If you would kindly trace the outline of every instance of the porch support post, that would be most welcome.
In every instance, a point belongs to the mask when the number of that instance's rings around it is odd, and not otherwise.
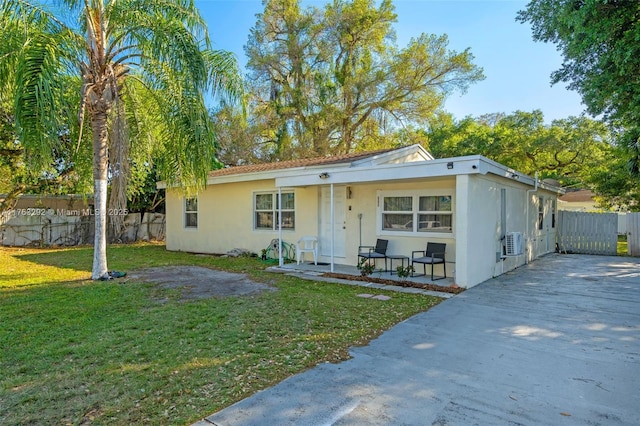
[[[331,257],[330,264],[330,271],[334,273],[334,255],[335,233],[335,223],[334,200],[334,185],[335,184],[331,183],[330,188],[330,201],[331,219],[330,217],[331,223],[331,236],[330,259]]]
[[[473,217],[473,205],[469,204],[473,201],[471,195],[470,182],[469,175],[459,175],[456,177],[455,204],[455,232],[454,236],[455,240],[455,273],[452,275],[456,284],[463,287],[467,287],[470,280],[478,270],[482,271],[482,265],[477,264],[477,256],[473,253],[477,253],[469,234],[470,233],[469,218]]]
[[[279,256],[279,266],[282,267],[284,263],[282,253],[283,246],[282,241],[282,194],[281,187],[278,187],[278,238],[279,250],[278,248]]]

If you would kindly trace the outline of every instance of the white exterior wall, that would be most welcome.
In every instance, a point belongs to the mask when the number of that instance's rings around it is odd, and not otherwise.
[[[256,181],[210,185],[198,195],[198,228],[184,228],[184,196],[178,191],[168,189],[166,202],[167,216],[167,232],[166,245],[168,250],[204,253],[224,253],[236,247],[248,249],[258,253],[273,239],[278,237],[278,231],[253,230],[253,193],[265,191],[277,191],[272,180]],[[412,235],[381,230],[380,212],[378,208],[379,192],[428,191],[452,195],[454,208],[456,202],[454,177],[426,182],[348,185],[351,189],[351,198],[345,201],[345,257],[335,257],[335,263],[356,265],[358,248],[361,237],[363,245],[374,245],[377,238],[389,239],[389,253],[411,256],[411,250],[425,250],[427,241],[447,243],[447,275],[453,276],[455,261],[455,239],[456,219],[454,214],[454,232],[450,234],[423,233]],[[296,230],[283,230],[283,241],[294,244],[301,236],[308,235],[318,236],[319,230],[320,186],[294,187],[296,208]],[[358,213],[362,213],[362,237],[360,231]],[[329,256],[320,256],[319,261],[330,262]],[[436,266],[436,274],[441,273]]]
[[[520,184],[514,181],[488,175],[463,175],[457,177],[456,187],[459,201],[456,211],[456,216],[467,219],[458,229],[456,259],[460,265],[456,280],[457,284],[464,287],[470,287],[522,265],[540,256],[555,250],[555,228],[552,228],[552,200],[556,200],[556,194],[542,189],[534,192],[532,187]],[[502,235],[509,232],[522,232],[524,240],[524,254],[517,256],[509,256],[502,259],[503,247]],[[506,203],[506,230],[501,230],[501,189],[505,189]],[[542,230],[537,229],[539,196],[544,197],[544,221]],[[527,225],[527,204],[529,209],[528,228]]]
[[[555,193],[541,189],[534,192],[532,187],[513,180],[486,174],[459,175],[419,180],[349,184],[351,196],[345,202],[345,257],[334,257],[335,263],[356,265],[358,245],[374,245],[377,238],[389,239],[388,253],[411,257],[412,250],[424,250],[428,242],[446,242],[447,276],[454,277],[456,284],[468,288],[555,250],[555,230],[551,225],[551,200],[556,199]],[[198,197],[198,228],[184,228],[184,197],[179,191],[167,190],[167,250],[207,253],[224,253],[234,248],[244,248],[258,253],[279,235],[277,231],[254,230],[253,201],[255,192],[276,191],[274,179],[209,185]],[[453,233],[407,233],[382,230],[380,199],[383,194],[396,194],[401,195],[409,193],[431,195],[452,195]],[[294,187],[296,230],[283,230],[283,240],[293,244],[303,235],[319,235],[320,186]],[[505,232],[521,232],[525,238],[525,254],[500,260],[503,243],[500,238]],[[542,230],[537,230],[538,210],[538,198],[541,194],[544,198],[544,225]],[[506,189],[506,229],[501,231],[501,189]],[[330,262],[329,256],[320,256],[319,261]],[[434,272],[437,276],[443,272],[437,265]],[[359,213],[363,214],[360,233]],[[527,197],[529,219],[527,227]]]
[[[357,254],[360,243],[360,228],[358,214],[362,212],[362,245],[375,245],[376,239],[380,238],[389,240],[387,253],[403,255],[410,257],[413,250],[425,250],[427,242],[446,242],[447,275],[452,277],[455,266],[455,240],[456,220],[454,211],[453,233],[426,233],[410,234],[401,232],[383,231],[381,221],[381,212],[378,202],[381,193],[396,193],[401,194],[409,192],[448,194],[452,195],[454,208],[456,203],[454,178],[449,177],[445,179],[434,179],[422,182],[381,183],[371,184],[350,185],[352,193],[352,198],[347,200],[346,207],[346,258],[337,258],[335,262],[353,265],[357,265]],[[436,266],[434,271],[436,275],[441,274],[441,267]],[[322,261],[326,262],[330,259],[322,257]]]
[[[266,248],[272,239],[278,238],[278,230],[254,230],[253,201],[255,192],[277,192],[273,180],[256,181],[210,185],[198,195],[198,228],[184,228],[184,195],[178,191],[167,190],[166,208],[167,218],[167,231],[166,246],[168,250],[218,254],[225,253],[234,248],[244,248],[259,254],[261,249]],[[301,235],[317,235],[317,210],[318,192],[316,187],[291,189],[295,192],[295,230],[283,230],[283,240],[294,244]]]
[[[502,258],[503,250],[501,236],[507,232],[524,232],[525,224],[524,212],[525,186],[516,184],[506,180],[502,182],[497,178],[486,175],[464,175],[457,178],[458,197],[467,201],[465,205],[460,207],[457,211],[458,216],[465,218],[466,234],[460,235],[457,256],[460,263],[466,265],[465,270],[458,275],[457,284],[464,287],[469,287],[501,274],[503,270],[507,271],[525,263],[524,256]],[[506,228],[503,233],[501,226],[501,189],[505,189],[506,203]]]

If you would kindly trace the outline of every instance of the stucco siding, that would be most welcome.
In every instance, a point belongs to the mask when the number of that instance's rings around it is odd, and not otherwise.
[[[273,239],[278,237],[277,231],[254,230],[253,222],[253,196],[255,192],[277,191],[272,180],[210,185],[198,195],[198,225],[196,229],[184,227],[184,197],[179,191],[167,190],[167,250],[209,253],[223,253],[235,247],[250,249],[257,253]],[[424,250],[428,241],[447,243],[448,274],[452,276],[455,265],[455,230],[457,219],[454,212],[454,232],[450,234],[434,233],[422,233],[409,235],[382,231],[378,203],[380,193],[404,193],[412,191],[452,195],[455,207],[455,178],[418,182],[401,182],[397,183],[349,185],[351,196],[344,205],[345,220],[343,224],[335,224],[345,228],[345,256],[334,260],[340,263],[356,265],[357,261],[357,251],[361,241],[365,245],[374,245],[377,238],[389,239],[389,253],[411,256],[412,250]],[[296,221],[295,231],[283,230],[283,240],[293,244],[303,235],[319,235],[319,217],[320,187],[312,186],[292,189],[295,193]],[[330,261],[328,256],[321,256],[320,261]],[[361,222],[358,215],[362,214]]]
[[[402,179],[368,183],[335,184],[334,193],[346,199],[333,201],[336,208],[345,209],[335,216],[334,227],[342,255],[333,257],[335,263],[357,265],[358,245],[374,245],[378,237],[389,240],[388,253],[411,257],[412,251],[425,249],[428,242],[446,242],[447,273],[459,286],[470,287],[515,268],[546,253],[554,251],[555,246],[554,209],[557,216],[556,193],[540,188],[536,190],[521,181],[489,174],[461,174],[457,175],[416,179]],[[167,190],[167,235],[166,244],[168,250],[206,253],[224,253],[234,248],[245,248],[257,253],[279,236],[277,230],[257,230],[254,226],[254,195],[259,192],[277,193],[276,180],[268,179],[211,184],[198,195],[198,228],[185,228],[185,199],[180,191]],[[421,196],[452,196],[443,203],[451,205],[453,231],[419,232],[415,219],[413,230],[392,229],[388,222],[385,230],[382,224],[382,206],[384,197],[413,196],[414,204]],[[332,240],[327,235],[327,202],[329,184],[282,188],[283,192],[293,191],[295,195],[295,230],[283,229],[283,241],[294,244],[302,235],[323,236],[324,245],[319,260],[328,263],[331,259],[326,244]],[[509,232],[521,232],[524,237],[525,252],[518,256],[504,256],[504,235]],[[538,229],[539,197],[542,197],[543,227]],[[435,275],[442,275],[442,268],[436,265]],[[415,218],[421,214],[414,209]],[[449,220],[439,216],[436,220]],[[503,203],[505,215],[502,219]]]
[[[494,275],[494,270],[499,229],[499,217],[500,195],[499,188],[490,181],[475,176],[469,178],[468,213],[464,218],[468,223],[467,230],[468,234],[467,239],[467,282],[462,284],[466,286],[474,285],[478,280],[482,281]]]
[[[381,211],[379,206],[381,194],[388,194],[425,193],[429,194],[452,195],[454,207],[456,202],[455,195],[455,178],[446,178],[417,182],[406,182],[351,185],[352,198],[347,200],[346,225],[346,263],[354,265],[357,263],[357,251],[361,239],[363,245],[374,245],[378,238],[389,240],[388,253],[402,255],[410,257],[413,250],[425,250],[427,242],[442,242],[447,243],[447,263],[448,275],[451,276],[455,267],[455,241],[454,237],[457,224],[454,209],[454,216],[453,233],[427,233],[407,234],[399,232],[383,231],[381,224]],[[360,222],[358,214],[362,214],[362,232],[360,232]],[[442,274],[441,267],[436,267],[435,274]]]
[[[261,249],[267,247],[271,240],[278,237],[278,232],[274,230],[254,230],[254,193],[259,192],[277,192],[273,180],[256,181],[211,185],[198,194],[198,228],[184,228],[184,197],[180,192],[173,190],[167,191],[167,250],[204,253],[224,253],[234,248],[243,248],[259,253]],[[283,240],[287,242],[296,242],[301,235],[317,235],[317,187],[291,189],[295,194],[295,230],[283,230]]]
[[[460,182],[469,181],[465,184],[458,184],[459,192],[458,196],[463,197],[460,191],[468,185],[468,205],[464,211],[458,211],[458,216],[468,218],[467,235],[458,239],[464,239],[464,246],[458,251],[457,262],[464,263],[466,271],[460,277],[459,285],[469,287],[520,266],[542,255],[554,251],[555,243],[555,230],[552,226],[552,201],[556,199],[555,193],[541,189],[534,191],[530,186],[518,184],[514,181],[488,175],[477,175],[473,176],[458,176]],[[510,232],[520,232],[523,236],[524,251],[522,255],[514,256],[504,256],[504,241],[502,236]],[[543,196],[543,230],[537,230],[539,196]],[[506,228],[501,230],[502,224],[501,208],[503,193],[505,198]],[[527,223],[527,209],[529,210]]]

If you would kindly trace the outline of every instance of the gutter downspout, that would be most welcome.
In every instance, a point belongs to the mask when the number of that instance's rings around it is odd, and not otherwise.
[[[278,242],[279,246],[278,250],[279,258],[279,266],[282,267],[284,263],[282,253],[283,244],[282,243],[282,200],[281,198],[282,194],[281,187],[278,187]]]
[[[529,253],[530,255],[529,244],[530,240],[529,233],[529,222],[530,200],[530,194],[538,191],[538,173],[536,170],[535,175],[535,185],[533,190],[527,190],[526,209],[526,240],[527,244],[525,256],[525,264],[529,264]]]

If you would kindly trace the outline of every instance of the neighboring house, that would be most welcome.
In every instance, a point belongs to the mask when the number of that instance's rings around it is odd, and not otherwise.
[[[334,264],[356,265],[358,245],[374,245],[377,238],[389,239],[388,253],[410,256],[413,250],[424,250],[427,242],[446,242],[447,274],[454,276],[457,286],[470,287],[555,250],[556,197],[563,191],[480,156],[435,159],[418,144],[408,147],[332,157],[233,167],[210,172],[207,188],[193,198],[185,198],[179,188],[168,188],[166,202],[167,225],[166,244],[168,250],[208,253],[223,253],[238,246],[258,253],[280,235],[285,242],[294,243],[302,236],[319,236],[319,261]],[[512,232],[521,233],[523,254],[506,257],[506,234]],[[278,217],[282,217],[282,228],[278,229]],[[436,275],[442,268],[436,265]]]
[[[591,191],[587,189],[580,189],[582,190],[568,191],[558,199],[558,209],[568,211],[597,212],[602,211],[602,209],[598,208],[597,203],[594,199],[595,194]]]
[[[89,195],[85,196],[81,195],[37,195],[25,194],[18,197],[15,205],[11,208],[15,210],[22,209],[51,209],[55,211],[60,210],[74,210],[92,208],[93,204],[93,196]],[[4,201],[6,194],[0,194],[0,202]]]
[[[625,235],[628,231],[628,218],[627,213],[618,208],[614,208],[608,211],[608,210],[598,206],[598,204],[594,198],[596,194],[589,190],[585,189],[570,191],[569,189],[565,194],[558,198],[558,210],[592,213],[612,213],[617,210],[618,219],[617,232],[620,235]]]

